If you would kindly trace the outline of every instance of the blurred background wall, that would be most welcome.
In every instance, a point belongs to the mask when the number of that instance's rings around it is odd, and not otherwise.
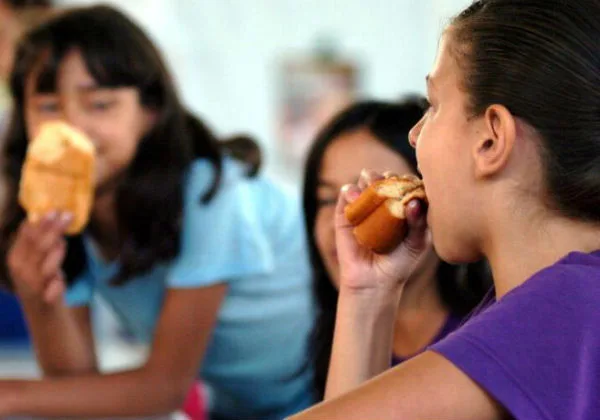
[[[424,92],[424,78],[434,59],[440,32],[450,16],[469,4],[471,0],[115,0],[107,3],[119,6],[149,31],[168,59],[169,64],[176,77],[182,96],[191,108],[209,121],[219,134],[226,135],[244,131],[254,136],[261,144],[267,160],[266,170],[282,181],[297,185],[297,170],[281,163],[277,150],[278,83],[282,62],[287,59],[311,55],[319,45],[331,46],[342,59],[355,62],[359,70],[359,89],[361,95],[391,100],[407,92]],[[57,0],[57,5],[66,6],[95,4],[90,0]]]

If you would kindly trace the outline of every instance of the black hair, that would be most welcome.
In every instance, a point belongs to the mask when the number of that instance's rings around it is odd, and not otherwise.
[[[564,216],[598,223],[600,217],[600,0],[479,0],[453,19],[448,31],[451,42],[451,49],[464,73],[461,83],[469,98],[469,114],[481,116],[491,104],[501,104],[537,131],[541,139],[539,147],[544,172],[546,200],[549,208]]]
[[[111,88],[134,87],[139,91],[141,106],[156,112],[156,120],[153,127],[140,141],[132,162],[117,179],[116,202],[120,241],[119,258],[121,269],[114,280],[114,284],[120,284],[152,268],[156,263],[170,260],[179,253],[184,187],[188,170],[195,159],[205,158],[214,166],[215,175],[213,185],[199,201],[208,202],[217,192],[221,178],[223,146],[204,123],[185,109],[178,96],[171,77],[159,53],[145,33],[125,15],[108,5],[74,9],[58,15],[30,31],[20,42],[11,78],[11,88],[14,101],[14,108],[3,150],[4,170],[8,190],[6,206],[0,231],[1,279],[10,288],[10,281],[6,265],[6,258],[14,233],[26,216],[17,199],[22,167],[28,143],[28,135],[24,117],[25,84],[34,69],[41,68],[37,81],[37,91],[52,92],[56,89],[56,75],[62,59],[75,48],[80,52],[89,72],[100,86]],[[78,235],[68,239],[68,250],[63,268],[69,284],[85,269],[86,261],[82,237]],[[253,172],[258,171],[259,159]]]
[[[338,293],[329,276],[317,247],[314,234],[318,208],[317,192],[322,161],[327,148],[341,135],[360,129],[366,129],[380,142],[403,157],[415,174],[417,170],[415,151],[408,142],[408,132],[422,117],[427,105],[425,99],[415,95],[406,98],[396,103],[373,101],[365,101],[354,104],[335,117],[318,135],[308,155],[304,175],[303,204],[306,230],[309,241],[309,251],[313,273],[313,287],[318,309],[317,319],[312,334],[312,358],[315,370],[315,387],[318,397],[323,398],[331,352],[337,304]],[[442,300],[452,313],[461,316],[466,315],[479,303],[491,285],[491,279],[486,263],[481,263],[458,266],[440,262],[436,277],[438,289]]]
[[[17,10],[29,8],[34,7],[41,7],[48,8],[53,6],[53,1],[49,0],[0,0],[11,8]]]

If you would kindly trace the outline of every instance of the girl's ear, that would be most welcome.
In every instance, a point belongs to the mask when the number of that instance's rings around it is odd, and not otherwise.
[[[516,124],[515,119],[505,106],[493,105],[487,109],[484,117],[485,119],[486,129],[480,140],[473,149],[473,156],[475,164],[476,177],[481,178],[488,177],[498,173],[501,169],[505,167],[513,151],[516,138]]]

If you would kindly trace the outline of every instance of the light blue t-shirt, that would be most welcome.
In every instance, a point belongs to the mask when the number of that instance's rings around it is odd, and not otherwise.
[[[308,341],[314,317],[307,244],[299,203],[262,176],[249,179],[244,176],[242,167],[227,158],[223,166],[223,177],[216,196],[207,204],[200,204],[200,198],[213,182],[213,169],[208,161],[198,160],[192,166],[185,191],[184,212],[180,255],[171,263],[158,265],[149,273],[132,279],[122,286],[112,286],[108,282],[118,269],[118,263],[103,263],[90,239],[84,238],[88,261],[86,270],[67,291],[67,302],[73,306],[90,304],[93,294],[98,294],[109,304],[124,327],[137,338],[148,342],[152,339],[166,288],[199,288],[222,282],[228,282],[228,292],[220,310],[215,328],[200,371],[201,378],[208,386],[214,405],[211,410],[221,416],[232,417],[280,418],[311,403],[312,376],[306,360]]]

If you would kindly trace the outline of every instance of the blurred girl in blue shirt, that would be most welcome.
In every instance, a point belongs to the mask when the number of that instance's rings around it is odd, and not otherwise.
[[[27,35],[19,47],[11,83],[16,112],[11,122],[5,153],[10,192],[0,239],[5,273],[23,305],[45,379],[36,382],[0,381],[0,415],[104,417],[152,415],[177,410],[195,379],[200,376],[208,389],[210,413],[216,418],[281,418],[311,404],[311,373],[305,362],[307,339],[313,321],[309,271],[299,205],[262,176],[246,177],[247,168],[228,156],[204,124],[187,112],[181,103],[161,57],[143,31],[121,13],[105,5],[65,12]],[[97,148],[97,175],[96,196],[89,226],[81,236],[62,238],[70,215],[50,214],[39,224],[29,224],[17,202],[18,183],[28,141],[35,136],[43,122],[59,119],[74,125],[89,136]],[[89,309],[93,296],[101,296],[112,308],[125,328],[137,338],[151,343],[150,357],[144,367],[107,376],[98,373]]]

